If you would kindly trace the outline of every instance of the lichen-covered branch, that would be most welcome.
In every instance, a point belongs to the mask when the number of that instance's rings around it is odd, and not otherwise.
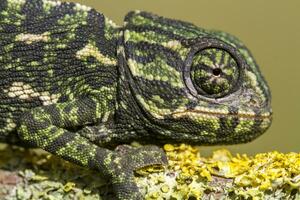
[[[146,199],[209,199],[213,197],[219,199],[300,199],[300,153],[289,153],[285,154],[277,152],[273,152],[258,154],[252,157],[245,155],[238,155],[232,156],[230,152],[224,149],[220,150],[214,152],[211,157],[201,157],[200,152],[198,148],[183,144],[176,146],[168,144],[163,145],[169,159],[169,166],[164,169],[155,166],[139,170],[136,174],[136,180],[140,188]],[[97,199],[113,199],[109,183],[102,178],[98,172],[85,169],[77,166],[44,152],[40,150],[32,150],[2,145],[0,148],[0,199],[86,199],[90,200]]]

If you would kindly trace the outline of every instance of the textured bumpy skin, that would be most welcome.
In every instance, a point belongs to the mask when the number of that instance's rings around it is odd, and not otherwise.
[[[118,199],[142,199],[134,182],[133,174],[136,169],[150,165],[163,165],[167,162],[164,153],[157,146],[147,145],[136,149],[128,146],[121,146],[114,150],[117,145],[128,143],[135,140],[147,144],[186,142],[200,145],[207,144],[229,144],[247,142],[262,134],[271,125],[270,91],[249,51],[238,39],[226,33],[206,30],[185,22],[165,18],[144,12],[130,12],[125,18],[124,27],[119,27],[100,13],[88,7],[72,3],[64,3],[47,0],[0,0],[0,142],[38,147],[77,164],[98,170],[111,180]]]

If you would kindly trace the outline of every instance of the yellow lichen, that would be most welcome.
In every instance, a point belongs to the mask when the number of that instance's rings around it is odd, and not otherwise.
[[[204,196],[204,191],[217,191],[225,187],[224,196],[234,193],[238,197],[257,199],[264,198],[272,193],[272,191],[279,190],[284,186],[287,191],[283,192],[286,196],[292,195],[291,190],[296,189],[299,193],[300,179],[300,153],[291,153],[285,154],[277,152],[261,153],[253,157],[238,154],[234,156],[226,149],[221,149],[214,152],[211,157],[201,157],[199,148],[184,144],[179,145],[165,144],[164,149],[169,160],[169,165],[167,170],[159,175],[165,177],[163,182],[155,182],[156,175],[152,174],[148,177],[150,181],[157,184],[151,185],[148,181],[147,189],[153,192],[158,192],[160,197],[178,199],[187,199],[191,197],[194,199],[200,199]],[[169,189],[167,194],[157,185],[169,185]],[[221,179],[223,186],[214,183],[217,179]],[[146,199],[151,199],[149,195],[146,194]],[[141,178],[138,182],[142,184]]]
[[[67,192],[71,191],[76,185],[74,182],[67,182],[64,186],[64,191]]]

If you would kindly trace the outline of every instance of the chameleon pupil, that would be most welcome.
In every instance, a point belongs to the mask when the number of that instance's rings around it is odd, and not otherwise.
[[[216,69],[212,69],[214,70],[212,71],[214,76],[220,76],[222,72],[223,71],[219,68],[214,68]]]

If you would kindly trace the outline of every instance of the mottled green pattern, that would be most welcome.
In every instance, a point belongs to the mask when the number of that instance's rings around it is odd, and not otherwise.
[[[15,144],[39,147],[60,157],[86,167],[96,169],[111,180],[118,199],[142,199],[133,178],[134,171],[145,166],[166,164],[166,157],[162,150],[155,146],[145,146],[137,149],[127,146],[121,146],[114,150],[115,146],[136,140],[146,144],[155,144],[184,142],[198,144],[229,144],[247,142],[262,134],[271,124],[270,91],[250,53],[240,41],[227,33],[205,30],[189,23],[165,18],[139,11],[129,13],[125,18],[125,26],[120,28],[102,14],[88,7],[72,3],[64,3],[47,0],[1,0],[0,5],[0,141]]]

